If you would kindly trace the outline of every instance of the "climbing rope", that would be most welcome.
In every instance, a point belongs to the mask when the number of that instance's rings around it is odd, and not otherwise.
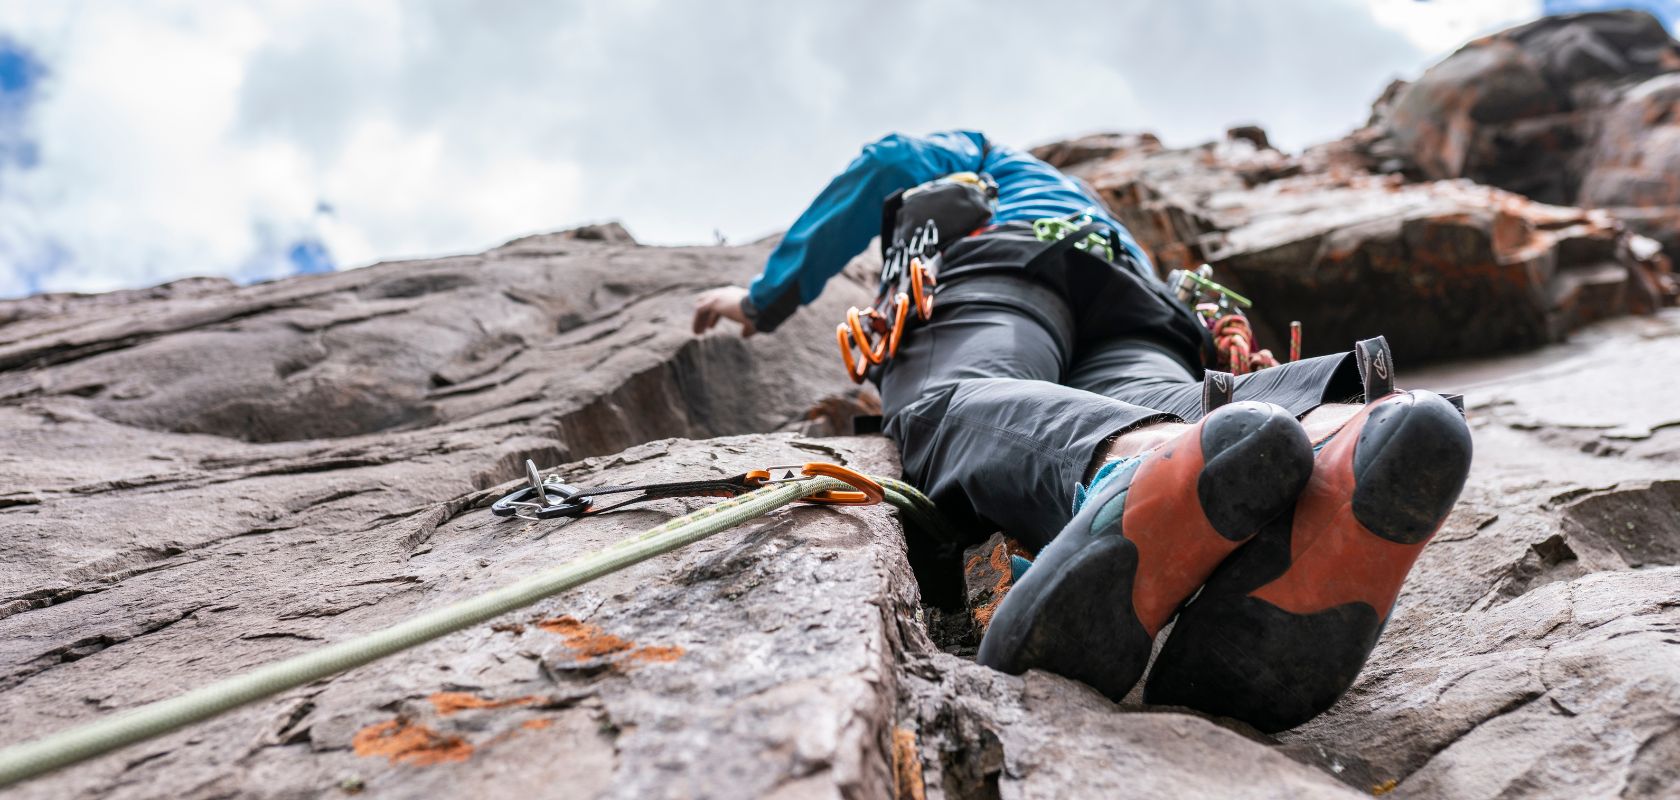
[[[1210,327],[1216,349],[1228,371],[1236,376],[1278,365],[1278,361],[1269,349],[1253,350],[1254,337],[1248,319],[1240,314],[1235,313],[1218,317]]]
[[[158,737],[233,709],[383,658],[519,609],[627,567],[680,548],[807,498],[862,492],[872,503],[884,500],[899,509],[907,521],[933,535],[948,534],[930,499],[909,485],[894,479],[860,475],[835,465],[808,465],[805,476],[780,480],[679,517],[531,577],[371,633],[264,666],[176,696],[131,709],[94,722],[0,750],[0,788],[146,740]],[[812,466],[832,468],[832,474],[845,474],[844,480],[816,470]]]

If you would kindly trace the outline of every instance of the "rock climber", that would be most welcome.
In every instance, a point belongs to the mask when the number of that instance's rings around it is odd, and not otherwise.
[[[1158,279],[1146,253],[1085,185],[1025,152],[992,142],[977,131],[952,131],[921,137],[893,134],[868,145],[793,224],[751,286],[708,290],[696,300],[692,329],[701,334],[727,318],[746,335],[774,330],[879,234],[890,263],[917,236],[938,251],[937,302],[928,321],[910,320],[895,356],[868,371],[881,396],[884,431],[899,447],[907,479],[921,487],[949,517],[981,538],[1001,529],[1037,555],[994,612],[979,649],[979,662],[1013,674],[1037,668],[1080,680],[1118,701],[1143,680],[1142,700],[1236,718],[1267,732],[1295,727],[1325,710],[1350,687],[1374,646],[1414,560],[1455,504],[1470,469],[1471,437],[1459,409],[1435,392],[1394,390],[1391,352],[1381,337],[1358,343],[1352,352],[1304,359],[1237,376],[1203,369],[1217,358],[1207,326]],[[1145,679],[1154,639],[1171,622],[1172,627]]]

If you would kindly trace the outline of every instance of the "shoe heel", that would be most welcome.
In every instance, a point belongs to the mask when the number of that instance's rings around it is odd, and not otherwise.
[[[1469,473],[1473,448],[1470,431],[1458,411],[1449,401],[1429,391],[1410,391],[1374,407],[1360,430],[1352,464],[1357,483],[1351,498],[1353,516],[1374,535],[1401,544],[1419,544],[1433,535],[1455,504]]]
[[[1289,509],[1310,478],[1313,468],[1312,443],[1300,424],[1282,407],[1258,402],[1243,401],[1226,405],[1205,421],[1201,437],[1204,464],[1196,486],[1202,510],[1218,534],[1234,542],[1242,542],[1253,536],[1262,525]]]

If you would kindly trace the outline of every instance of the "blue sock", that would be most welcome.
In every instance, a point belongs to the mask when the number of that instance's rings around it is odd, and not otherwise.
[[[1019,581],[1031,565],[1031,561],[1019,555],[1010,554],[1011,583]]]
[[[1122,467],[1133,465],[1140,462],[1145,455],[1141,454],[1105,463],[1096,473],[1088,486],[1076,483],[1072,510],[1075,515],[1090,497],[1100,490],[1102,486],[1120,472]]]

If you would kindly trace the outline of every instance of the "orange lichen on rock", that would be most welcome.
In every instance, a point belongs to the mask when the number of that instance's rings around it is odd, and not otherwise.
[[[680,646],[637,646],[634,642],[605,632],[598,626],[580,621],[568,615],[539,621],[537,625],[540,629],[562,636],[565,645],[576,653],[576,661],[587,661],[595,658],[610,657],[617,658],[621,656],[623,660],[647,663],[667,663],[679,659],[685,652]]]
[[[543,620],[537,623],[540,629],[562,636],[566,646],[577,652],[577,660],[582,661],[615,654],[630,650],[635,646],[633,642],[605,632],[598,626],[582,622],[569,615]]]
[[[553,725],[554,720],[550,718],[535,718],[523,722],[520,727],[527,730],[538,730],[547,728]]]
[[[1012,586],[1013,574],[1010,559],[1012,554],[1024,554],[1018,545],[1012,540],[1006,540],[994,546],[987,559],[986,564],[997,576],[989,601],[975,608],[973,614],[976,624],[983,630],[988,627],[991,619],[997,607]],[[981,566],[981,559],[977,556],[970,559],[968,566],[969,573],[974,574]]]
[[[917,738],[915,732],[906,728],[895,728],[892,740],[893,768],[896,800],[925,800],[925,785],[922,773],[922,765],[917,746]]]
[[[530,704],[541,701],[540,697],[532,695],[500,700],[485,699],[466,692],[438,692],[428,698],[440,716],[448,716],[463,710],[478,709],[491,709]]]
[[[647,646],[639,648],[629,654],[628,658],[635,661],[644,662],[669,663],[681,658],[685,652],[681,646]]]
[[[421,766],[429,766],[441,763],[464,761],[472,755],[474,747],[458,736],[440,734],[427,727],[399,718],[365,727],[356,733],[352,742],[354,752],[361,757],[386,756],[393,763],[401,762]]]

